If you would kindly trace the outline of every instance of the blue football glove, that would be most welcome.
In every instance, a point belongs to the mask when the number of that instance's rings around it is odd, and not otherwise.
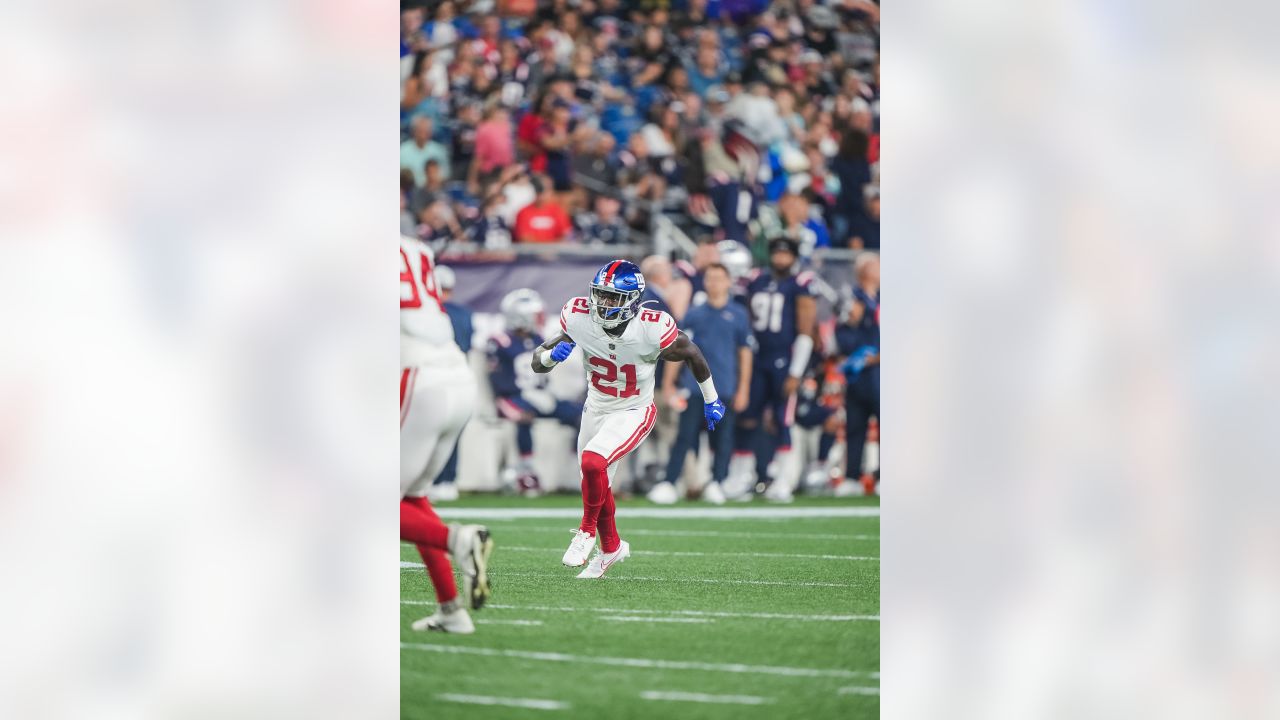
[[[869,360],[877,354],[878,350],[872,346],[862,346],[852,355],[845,361],[841,368],[846,377],[852,378],[857,376],[866,367]]]
[[[716,424],[723,419],[726,409],[724,403],[719,400],[704,405],[704,416],[706,420],[708,431],[714,430]]]
[[[551,352],[551,358],[557,362],[562,362],[568,358],[576,346],[575,343],[561,341]]]

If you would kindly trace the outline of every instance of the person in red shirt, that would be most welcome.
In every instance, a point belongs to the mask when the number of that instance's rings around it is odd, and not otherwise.
[[[519,121],[516,133],[516,144],[521,156],[528,161],[531,172],[541,173],[545,170],[547,158],[539,138],[541,127],[544,123],[553,97],[550,92],[544,92],[535,102],[532,107]]]
[[[515,236],[517,242],[528,243],[539,243],[562,242],[568,239],[572,227],[570,219],[565,210],[555,202],[554,194],[544,178],[533,178],[532,184],[537,195],[535,201],[518,212],[515,221]]]

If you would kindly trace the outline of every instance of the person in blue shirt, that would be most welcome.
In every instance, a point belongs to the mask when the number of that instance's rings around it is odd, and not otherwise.
[[[765,493],[766,499],[778,502],[790,502],[800,474],[791,446],[790,428],[794,422],[796,393],[815,345],[817,305],[811,290],[814,274],[809,271],[798,272],[799,245],[793,238],[782,236],[771,240],[768,247],[770,262],[769,270],[753,269],[747,276],[746,297],[752,320],[752,328],[759,347],[751,380],[749,405],[739,418],[735,457],[743,459],[735,463],[731,487],[737,493],[750,486],[748,456],[755,455],[757,481],[767,482],[770,460],[776,460],[776,474]]]
[[[455,342],[465,355],[470,352],[474,334],[472,311],[451,301],[453,290],[456,284],[456,276],[453,270],[447,266],[437,265],[435,269],[436,282],[442,304],[454,330]],[[456,485],[458,458],[458,447],[456,443],[453,452],[430,489],[429,496],[432,501],[450,501],[458,499],[458,491]]]
[[[870,416],[880,417],[880,311],[879,261],[876,255],[867,253],[860,256],[856,263],[857,284],[843,314],[843,323],[836,329],[836,339],[839,352],[846,358],[842,366],[846,379],[845,405],[848,460],[845,484],[836,490],[841,494],[871,494],[876,490],[876,477],[862,475],[863,454]],[[862,484],[861,493],[854,490],[859,480]]]
[[[724,504],[726,497],[721,485],[728,475],[728,466],[733,444],[735,416],[748,405],[752,368],[753,338],[747,313],[742,304],[731,302],[729,292],[732,280],[727,269],[719,263],[711,263],[702,272],[707,301],[689,308],[679,327],[702,348],[716,386],[716,391],[721,397],[734,399],[726,409],[724,417],[708,435],[714,456],[712,480],[703,490],[703,499],[716,504]],[[667,369],[662,389],[670,404],[688,406],[680,414],[679,425],[664,479],[649,491],[648,498],[655,503],[670,504],[678,500],[674,484],[681,474],[689,451],[698,452],[700,433],[704,430],[703,411],[698,403],[688,403],[687,398],[699,389],[690,371],[672,367]],[[676,375],[681,377],[682,390],[676,391]]]
[[[531,289],[518,289],[506,294],[500,305],[507,331],[495,333],[487,344],[488,369],[492,391],[499,416],[516,423],[517,447],[520,457],[517,469],[517,487],[521,494],[532,496],[541,493],[541,484],[532,467],[533,442],[531,422],[538,418],[554,418],[567,427],[577,428],[582,412],[582,405],[555,398],[547,388],[550,377],[534,373],[531,369],[532,354],[544,340],[539,332],[545,321],[544,305],[538,293]]]

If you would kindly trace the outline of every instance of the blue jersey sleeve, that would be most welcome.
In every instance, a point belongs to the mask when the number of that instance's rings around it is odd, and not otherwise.
[[[492,390],[495,397],[506,397],[518,395],[520,391],[517,382],[514,364],[515,354],[511,352],[512,346],[509,339],[502,336],[496,336],[489,340],[487,347],[488,366]]]

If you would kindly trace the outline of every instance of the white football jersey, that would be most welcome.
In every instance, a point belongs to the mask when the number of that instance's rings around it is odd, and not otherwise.
[[[401,236],[400,307],[401,337],[401,367],[465,363],[465,357],[456,345],[452,324],[440,300],[434,273],[434,258],[432,250],[425,244],[413,238]]]
[[[665,311],[642,308],[639,314],[629,322],[621,336],[613,337],[591,318],[587,297],[574,297],[567,302],[561,312],[560,327],[583,351],[583,363],[589,388],[585,408],[594,412],[605,412],[650,406],[653,402],[655,373],[660,354],[676,340],[678,329],[674,319]]]

